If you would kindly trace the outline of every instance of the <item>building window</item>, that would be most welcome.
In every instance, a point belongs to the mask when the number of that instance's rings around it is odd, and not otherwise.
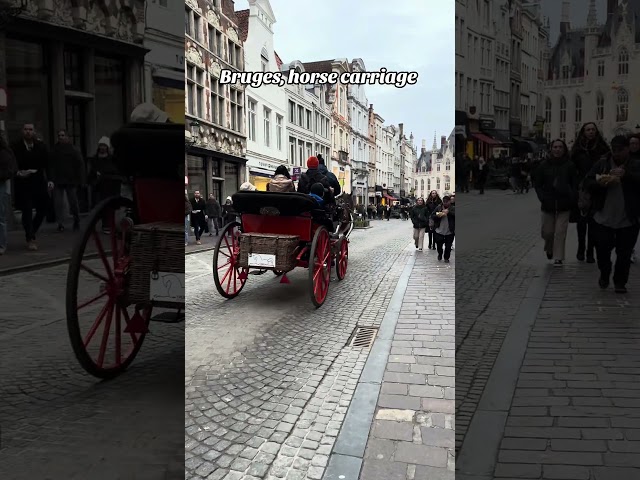
[[[248,105],[248,130],[247,134],[249,139],[247,140],[256,141],[256,111],[257,103],[253,100],[249,98]]]
[[[605,64],[604,60],[598,60],[597,67],[597,76],[600,77],[604,77],[605,71]]]
[[[125,78],[125,69],[123,60],[115,58],[96,56],[94,60],[95,94],[95,108],[99,115],[96,115],[96,130],[100,136],[113,132],[119,128],[125,119],[125,96],[124,92]]]
[[[576,94],[575,101],[575,122],[581,122],[582,120],[582,100],[580,96]]]
[[[623,88],[618,90],[617,99],[617,105],[616,122],[626,122],[628,119],[628,110],[629,96],[627,91]]]
[[[187,99],[188,105],[187,112],[191,115],[201,118],[203,118],[203,106],[204,84],[203,78],[204,76],[204,71],[191,64],[187,64]]]
[[[262,71],[264,72],[268,72],[269,70],[269,59],[268,52],[264,49],[263,48],[261,55],[261,61]]]
[[[320,121],[320,117],[318,112],[316,112],[315,115],[315,132],[316,134],[320,134],[321,128]]]
[[[185,35],[193,37],[193,30],[194,32],[192,16],[192,11],[189,7],[185,5]]]
[[[224,126],[225,110],[225,104],[224,85],[220,84],[218,80],[211,76],[211,119],[212,123],[222,126]]]
[[[242,54],[241,47],[237,45],[232,41],[228,38],[228,58],[227,60],[229,64],[239,69],[239,70],[243,70],[243,59]]]
[[[431,180],[429,177],[427,180],[427,186],[426,193],[429,193],[431,190]]]
[[[310,142],[307,142],[306,145],[306,158],[308,158],[312,156],[313,154],[313,150],[312,152],[313,146]]]
[[[451,187],[450,182],[450,178],[449,176],[445,176],[444,179],[444,187],[445,191],[449,191]]]
[[[65,89],[67,90],[82,91],[84,86],[82,54],[80,51],[73,49],[65,49],[64,54],[64,73]]]
[[[242,92],[236,89],[232,88],[230,90],[230,121],[230,129],[237,132],[242,133],[243,113],[243,96]]]
[[[311,112],[310,110],[306,110],[306,129],[311,130],[312,130],[311,116]]]
[[[440,191],[440,179],[438,176],[436,179],[436,190]]]
[[[264,138],[265,146],[270,147],[271,145],[271,110],[265,107],[264,110]]]
[[[304,109],[302,106],[298,105],[297,108],[297,125],[301,127],[303,127],[304,123]]]
[[[425,187],[425,183],[423,178],[420,182],[420,196],[425,197],[426,197]],[[416,191],[417,189],[417,179],[416,181]]]
[[[604,116],[604,97],[602,93],[598,91],[596,101],[596,120],[603,120]]]
[[[295,124],[295,104],[293,101],[289,100],[289,123],[294,124]]]
[[[560,101],[560,123],[565,123],[566,121],[566,98],[563,96],[561,96]]]
[[[627,75],[629,71],[629,55],[627,49],[623,47],[619,52],[618,61],[618,75]]]
[[[450,159],[447,158],[445,164],[445,169],[446,171],[450,171],[451,169],[451,164]]]
[[[282,147],[283,127],[283,117],[280,115],[276,115],[276,145],[278,150],[282,152]]]
[[[302,166],[305,158],[304,155],[304,148],[305,146],[303,141],[302,140],[298,140],[298,153],[299,165]]]
[[[219,57],[222,57],[222,33],[212,26],[208,26],[208,46],[210,51]]]
[[[292,137],[289,137],[289,163],[294,166],[297,165],[296,162],[296,139]]]

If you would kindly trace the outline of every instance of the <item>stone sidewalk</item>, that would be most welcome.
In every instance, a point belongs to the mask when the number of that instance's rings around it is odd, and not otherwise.
[[[455,351],[454,323],[455,309],[455,255],[449,265],[437,261],[435,250],[417,255],[401,308],[379,397],[360,478],[364,480],[419,480],[454,479],[454,455]]]
[[[544,267],[537,293],[530,291],[511,327],[520,332],[513,336],[509,332],[498,360],[481,401],[485,421],[472,424],[459,456],[459,463],[464,479],[507,478],[596,480],[627,480],[640,478],[640,296],[640,265],[632,265],[628,295],[615,294],[612,288],[602,291],[597,284],[599,273],[596,264],[579,263],[575,260],[576,242],[574,225],[568,235],[566,264],[562,268]],[[541,267],[546,262],[540,244],[539,253]],[[493,417],[492,425],[486,422]]]

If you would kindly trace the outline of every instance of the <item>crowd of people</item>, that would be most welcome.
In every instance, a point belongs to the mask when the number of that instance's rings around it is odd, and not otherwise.
[[[33,251],[37,250],[36,236],[45,219],[58,224],[58,231],[62,233],[66,229],[65,197],[73,220],[72,227],[74,231],[79,229],[80,221],[80,210],[78,194],[84,188],[91,190],[93,203],[120,192],[121,181],[112,158],[109,137],[102,137],[98,142],[95,155],[85,161],[80,151],[72,142],[71,138],[65,129],[58,130],[56,142],[50,149],[38,136],[33,123],[23,124],[21,138],[11,143],[0,133],[0,255],[6,252],[8,245],[7,223],[12,211],[11,197],[15,198],[15,207],[21,211],[21,221],[25,236],[26,248]],[[103,230],[108,233],[108,225],[102,224]]]
[[[415,205],[411,208],[409,215],[413,225],[413,237],[416,249],[421,252],[424,250],[424,240],[426,235],[428,242],[427,250],[437,250],[438,261],[449,263],[455,237],[455,195],[445,195],[441,198],[436,191],[431,191],[427,199],[418,198]]]
[[[608,288],[612,279],[616,293],[626,293],[631,264],[634,260],[634,251],[640,230],[640,135],[617,135],[607,143],[594,123],[590,122],[583,125],[571,149],[560,138],[551,142],[549,154],[532,172],[532,182],[541,205],[542,216],[541,231],[546,256],[557,266],[562,266],[565,259],[566,236],[569,224],[576,223],[578,241],[576,258],[587,263],[597,263],[600,273],[598,284],[603,289]],[[610,255],[615,249],[616,257],[614,266]]]

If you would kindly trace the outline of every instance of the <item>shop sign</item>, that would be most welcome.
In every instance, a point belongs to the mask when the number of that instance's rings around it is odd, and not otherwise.
[[[295,176],[301,175],[301,167],[293,167],[292,171],[293,175],[297,175]]]
[[[375,194],[376,197],[382,197],[382,192],[380,191],[376,191]]]

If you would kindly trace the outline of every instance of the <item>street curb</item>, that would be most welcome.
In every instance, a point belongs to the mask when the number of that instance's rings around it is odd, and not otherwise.
[[[185,256],[204,252],[211,251],[215,250],[216,247],[207,247],[205,248],[204,248],[187,252],[185,252]]]
[[[323,480],[358,480],[381,387],[393,337],[410,277],[415,264],[416,256],[414,252],[405,264],[379,328],[378,334],[369,354],[331,455]]]
[[[493,478],[501,442],[518,380],[519,373],[524,359],[531,331],[534,325],[551,276],[552,267],[546,266],[534,279],[527,291],[509,328],[497,357],[475,413],[470,424],[456,460],[456,478],[463,478],[471,480],[482,480],[486,478]]]
[[[4,269],[0,269],[0,277],[40,270],[68,263],[71,259],[71,257],[60,257],[60,258],[22,265],[11,267]],[[88,254],[83,258],[92,259],[99,258],[99,253],[94,253],[92,254]]]

